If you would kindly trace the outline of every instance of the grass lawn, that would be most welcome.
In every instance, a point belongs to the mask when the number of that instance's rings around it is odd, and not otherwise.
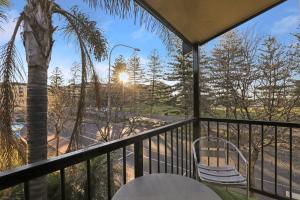
[[[179,109],[173,106],[164,104],[155,104],[153,107],[153,111],[152,109],[153,114],[160,115],[171,115],[171,116],[183,115]],[[140,112],[138,113],[149,114],[151,110],[151,107],[148,105],[143,104],[139,104],[137,105],[136,106],[136,111]],[[124,110],[128,112],[130,109],[129,107],[125,107]]]
[[[209,185],[208,183],[208,187],[209,187],[213,190],[224,200],[247,200],[247,196],[244,194],[242,194],[238,192],[231,190],[233,189],[228,188],[227,192],[225,187],[217,186],[213,185]],[[257,198],[250,197],[249,200],[254,200]]]

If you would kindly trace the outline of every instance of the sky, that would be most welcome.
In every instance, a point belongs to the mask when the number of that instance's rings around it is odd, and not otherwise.
[[[142,49],[138,53],[141,58],[142,66],[147,67],[148,57],[153,49],[157,49],[160,55],[162,61],[165,66],[168,62],[168,53],[162,41],[154,34],[135,24],[133,19],[122,20],[117,17],[110,16],[99,9],[96,10],[90,7],[81,0],[55,0],[61,7],[68,10],[76,4],[80,10],[88,14],[92,20],[97,21],[97,26],[103,30],[109,44],[109,49],[117,44],[125,44]],[[286,2],[245,23],[238,27],[239,30],[251,29],[258,35],[266,36],[269,35],[274,35],[282,42],[286,44],[293,42],[293,38],[290,33],[296,32],[299,23],[300,9],[300,0],[287,0]],[[58,31],[54,36],[55,41],[52,53],[49,70],[50,75],[55,67],[59,67],[62,71],[65,80],[70,79],[70,69],[74,62],[80,62],[80,54],[75,40],[68,40]],[[9,39],[12,33],[16,19],[24,7],[26,0],[12,0],[10,8],[7,10],[9,18],[7,23],[2,24],[4,31],[0,31],[0,45],[5,44]],[[107,81],[108,67],[108,61],[107,59],[102,62],[96,62],[95,65],[97,71],[103,81]],[[132,55],[133,51],[127,48],[119,47],[113,51],[112,58],[112,62],[117,56],[122,55],[127,59]],[[20,35],[19,34],[16,44],[26,69],[26,62],[25,53]],[[217,43],[219,38],[215,39],[204,46],[209,50]],[[57,16],[53,18],[54,26],[62,24],[62,20]]]

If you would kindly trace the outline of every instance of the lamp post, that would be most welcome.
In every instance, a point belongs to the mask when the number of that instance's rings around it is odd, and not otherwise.
[[[108,97],[107,110],[107,121],[110,122],[111,114],[111,104],[110,87],[111,71],[111,57],[113,50],[117,47],[124,47],[132,49],[135,51],[140,51],[140,49],[138,48],[133,47],[128,45],[122,44],[117,44],[115,45],[114,45],[110,51],[109,56],[109,63],[108,80],[108,86],[107,84],[108,91],[107,89],[108,93]]]

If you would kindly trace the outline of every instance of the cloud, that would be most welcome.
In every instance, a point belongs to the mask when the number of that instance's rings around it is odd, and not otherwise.
[[[107,21],[106,21],[102,23],[101,22],[100,28],[106,32],[110,31],[111,28],[114,23],[114,21],[113,20],[109,20]]]
[[[291,15],[284,17],[278,21],[274,23],[273,28],[272,26],[271,32],[274,34],[280,35],[281,34],[289,33],[296,29],[299,23],[300,17],[299,19],[299,15]]]
[[[148,31],[144,29],[146,28],[142,27],[137,30],[133,32],[132,31],[131,37],[135,40],[139,39],[143,39],[144,41],[147,40],[151,39],[154,36]]]
[[[18,15],[17,11],[13,10],[12,10],[7,13],[8,20],[7,22],[3,22],[1,25],[3,29],[4,30],[0,30],[1,37],[0,38],[0,44],[4,44],[4,43],[8,42],[12,35],[15,27]],[[20,32],[21,31],[19,31],[16,38],[16,41],[20,40]],[[20,30],[20,28],[18,29]]]

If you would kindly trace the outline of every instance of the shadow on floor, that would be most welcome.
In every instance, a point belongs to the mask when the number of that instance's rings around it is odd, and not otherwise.
[[[247,200],[246,191],[246,190],[238,188],[231,188],[229,186],[226,190],[226,187],[219,186],[208,184],[207,184],[210,188],[214,190],[223,200]],[[262,195],[255,193],[248,199],[251,200],[275,200],[275,199]]]

